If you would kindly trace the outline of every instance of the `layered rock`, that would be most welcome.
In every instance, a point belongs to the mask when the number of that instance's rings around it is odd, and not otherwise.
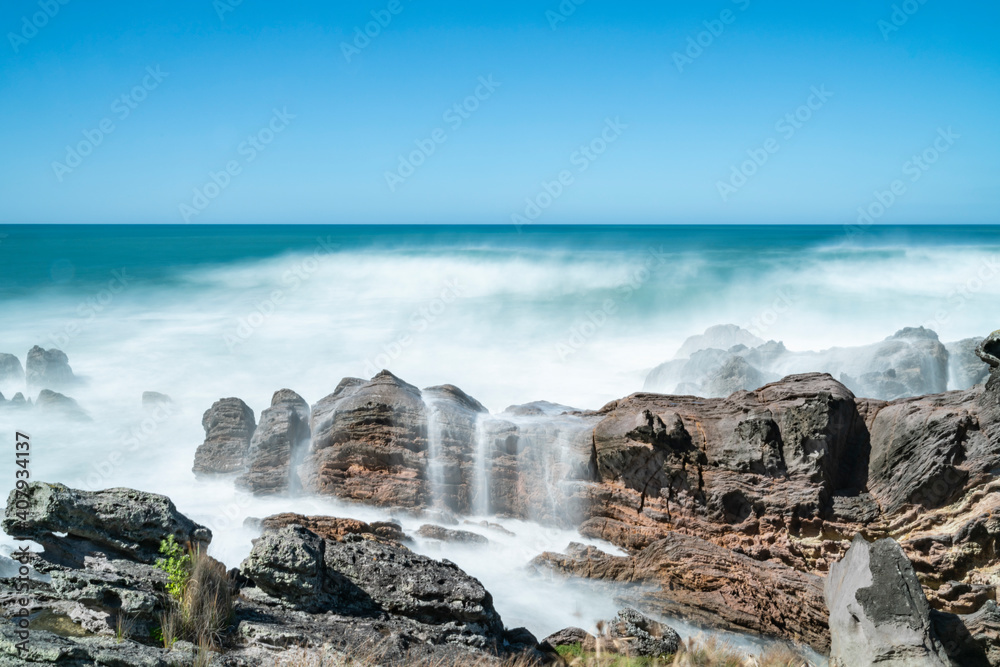
[[[399,525],[391,522],[374,522],[370,524],[359,520],[338,518],[325,516],[307,516],[291,513],[273,515],[255,523],[256,527],[262,528],[266,530],[276,530],[289,525],[299,525],[327,540],[341,541],[350,535],[370,536],[370,539],[379,539],[397,542],[403,542],[408,539]]]
[[[202,422],[206,435],[205,441],[196,450],[193,471],[197,474],[213,474],[243,472],[246,467],[247,456],[256,427],[253,411],[239,398],[225,398],[218,401],[204,414]]]
[[[49,389],[56,390],[71,386],[76,383],[76,378],[69,364],[67,355],[60,350],[56,349],[45,350],[39,346],[35,346],[27,353],[26,366],[26,382],[29,389]]]
[[[830,611],[831,667],[852,667],[877,664],[889,667],[949,667],[952,663],[930,620],[930,608],[912,567],[899,545],[891,539],[883,539],[870,544],[858,535],[843,560],[833,565],[825,582],[825,598]]]
[[[302,486],[298,469],[308,451],[311,433],[309,423],[309,407],[305,400],[293,391],[286,389],[275,392],[270,406],[261,413],[260,422],[253,434],[246,452],[244,465],[246,472],[235,481],[237,486],[257,494],[269,494],[300,490]]]
[[[46,389],[40,392],[34,404],[36,409],[46,416],[57,417],[79,421],[92,421],[89,416],[74,399]]]
[[[741,632],[753,632],[805,643],[820,651],[826,650],[829,645],[822,579],[773,562],[762,562],[695,537],[673,532],[628,556],[611,556],[593,547],[572,544],[565,554],[547,552],[534,559],[536,569],[609,582],[642,586],[639,602],[663,615],[682,618],[699,625]]]

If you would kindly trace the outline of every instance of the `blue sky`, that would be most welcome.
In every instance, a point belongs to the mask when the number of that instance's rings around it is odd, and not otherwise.
[[[606,0],[484,3],[401,0],[272,3],[256,0],[188,0],[96,3],[79,0],[9,0],[0,11],[0,98],[4,122],[0,127],[0,223],[63,222],[100,223],[510,223],[515,215],[531,223],[855,223],[867,209],[876,223],[996,223],[1000,204],[1000,34],[1000,7],[992,3],[719,0],[689,3],[637,3]]]

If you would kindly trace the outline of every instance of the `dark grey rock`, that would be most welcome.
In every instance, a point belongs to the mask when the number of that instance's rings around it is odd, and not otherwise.
[[[193,471],[197,474],[212,474],[242,472],[246,469],[246,458],[256,427],[253,411],[240,398],[227,398],[218,400],[204,415],[202,423],[206,433],[206,440],[196,451]]]
[[[596,637],[590,633],[578,627],[567,627],[552,634],[542,640],[542,643],[555,648],[562,646],[570,646],[578,644],[582,646],[588,643],[592,644],[596,641]]]
[[[484,545],[489,543],[488,538],[479,534],[468,531],[450,529],[430,524],[425,524],[418,529],[417,534],[422,537],[446,542]]]
[[[264,594],[296,609],[317,613],[329,611],[365,618],[403,618],[426,626],[439,642],[447,641],[483,648],[503,641],[503,625],[493,606],[492,597],[479,582],[448,561],[437,561],[414,553],[397,543],[366,539],[357,535],[348,535],[340,542],[323,539],[303,527],[294,525],[264,532],[240,569]],[[244,595],[255,595],[244,588]]]
[[[611,637],[622,641],[627,647],[627,653],[632,656],[649,657],[655,657],[676,653],[680,643],[680,637],[676,631],[664,624],[651,620],[633,608],[624,608],[618,612],[615,620],[610,623],[609,633]]]
[[[46,552],[59,562],[80,564],[85,556],[97,552],[133,559],[148,564],[154,563],[159,556],[160,542],[171,534],[180,543],[208,544],[211,540],[211,531],[185,517],[166,496],[122,488],[91,492],[72,489],[60,484],[33,482],[23,491],[13,490],[8,498],[3,525],[4,532],[13,537],[33,539],[46,547]],[[58,537],[55,533],[66,533],[67,537]]]
[[[893,539],[882,539],[870,544],[858,535],[843,559],[832,566],[825,583],[825,595],[830,614],[831,652],[831,667],[857,667],[875,664],[896,667],[945,667],[953,665],[930,620],[930,608],[911,564],[898,544]]]
[[[977,346],[976,351],[976,355],[992,369],[1000,368],[1000,329],[992,333],[980,342]]]
[[[79,405],[74,399],[44,388],[39,394],[35,402],[35,406],[44,416],[59,417],[77,421],[92,421],[89,415]]]
[[[39,346],[34,346],[28,353],[26,363],[26,381],[29,389],[61,389],[76,384],[76,379],[69,364],[67,355],[60,350],[56,349],[45,350]]]

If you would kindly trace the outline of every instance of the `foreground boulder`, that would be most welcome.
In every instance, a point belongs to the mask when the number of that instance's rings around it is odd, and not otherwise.
[[[256,427],[253,411],[239,398],[227,398],[218,400],[205,414],[202,421],[206,434],[205,442],[196,449],[193,471],[197,474],[213,474],[243,472],[246,466],[247,455]]]
[[[171,534],[178,542],[207,545],[211,540],[211,531],[179,513],[172,501],[165,496],[122,488],[93,492],[71,489],[61,484],[33,482],[23,491],[13,490],[9,496],[2,529],[11,537],[31,539],[43,545],[49,558],[61,564],[82,564],[84,557],[96,552],[149,564],[154,563],[159,556],[160,542]]]
[[[540,660],[536,641],[526,629],[505,630],[488,593],[479,582],[448,562],[426,558],[375,532],[380,527],[327,517],[314,517],[314,524],[334,531],[329,540],[295,523],[266,529],[242,567],[242,576],[220,579],[223,585],[243,588],[232,601],[230,622],[222,631],[220,651],[211,657],[211,664],[262,667],[278,664],[287,649],[304,649],[337,665],[356,650],[377,649],[379,665],[401,665],[425,659],[437,664],[470,664],[522,653]],[[179,640],[170,651],[150,639],[170,605],[167,573],[147,563],[156,555],[152,547],[168,536],[206,546],[211,534],[176,511],[169,499],[124,488],[90,493],[37,482],[27,489],[28,518],[17,517],[19,496],[11,494],[3,529],[14,536],[42,540],[45,550],[26,559],[36,576],[30,599],[18,603],[19,579],[0,577],[0,613],[0,665],[60,664],[75,667],[98,664],[167,667],[179,664],[196,664],[196,646]],[[24,645],[13,620],[25,603],[31,640]],[[283,523],[293,516],[271,517],[265,523]],[[209,568],[223,567],[209,558]]]
[[[827,604],[830,610],[831,667],[864,667],[875,665],[890,667],[949,667],[952,663],[930,620],[930,609],[910,562],[894,539],[883,539],[871,544],[858,535],[854,540],[844,559],[831,568],[824,589]]]
[[[302,486],[298,472],[298,468],[308,450],[310,441],[309,406],[303,398],[291,390],[286,389],[275,392],[270,406],[261,413],[260,422],[253,434],[246,452],[245,473],[235,481],[237,486],[257,494],[269,494],[300,490]]]
[[[619,611],[610,625],[609,635],[620,643],[619,652],[632,656],[649,657],[658,657],[677,653],[680,642],[680,637],[677,632],[665,624],[654,621],[632,608],[626,608]]]
[[[29,389],[49,389],[56,390],[71,386],[77,382],[69,363],[67,355],[60,350],[56,349],[45,350],[39,346],[35,346],[27,353],[26,366],[26,382]]]

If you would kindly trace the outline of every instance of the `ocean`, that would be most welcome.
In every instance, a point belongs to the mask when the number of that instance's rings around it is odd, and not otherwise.
[[[14,430],[32,433],[32,478],[88,489],[127,486],[169,495],[183,512],[216,531],[212,553],[233,567],[248,553],[253,532],[242,527],[244,518],[286,510],[385,519],[383,511],[323,499],[254,499],[235,492],[230,481],[197,481],[190,471],[195,449],[204,437],[200,416],[219,397],[239,396],[259,415],[276,390],[288,387],[313,403],[332,392],[343,377],[370,377],[385,368],[417,387],[453,383],[494,411],[538,399],[589,410],[641,389],[648,370],[673,357],[686,338],[713,325],[731,323],[800,351],[874,343],[905,327],[930,327],[945,342],[984,336],[999,326],[1000,229],[986,226],[494,226],[7,226],[0,226],[0,350],[24,358],[33,345],[64,350],[82,383],[67,391],[94,420],[81,426],[0,409],[0,442],[9,442],[11,456],[0,457],[0,484],[5,494],[14,484]],[[484,559],[459,547],[424,546],[430,554],[447,556],[484,580],[508,626],[525,625],[540,637],[565,625],[585,626],[614,613],[614,603],[582,588],[576,592],[529,583],[523,566],[543,549],[563,550],[578,534],[519,522],[516,539],[497,547],[497,558]],[[152,419],[140,406],[143,391],[164,392],[174,399],[168,415]],[[564,610],[550,610],[545,598],[558,594],[568,601]],[[8,399],[24,385],[0,386]]]

